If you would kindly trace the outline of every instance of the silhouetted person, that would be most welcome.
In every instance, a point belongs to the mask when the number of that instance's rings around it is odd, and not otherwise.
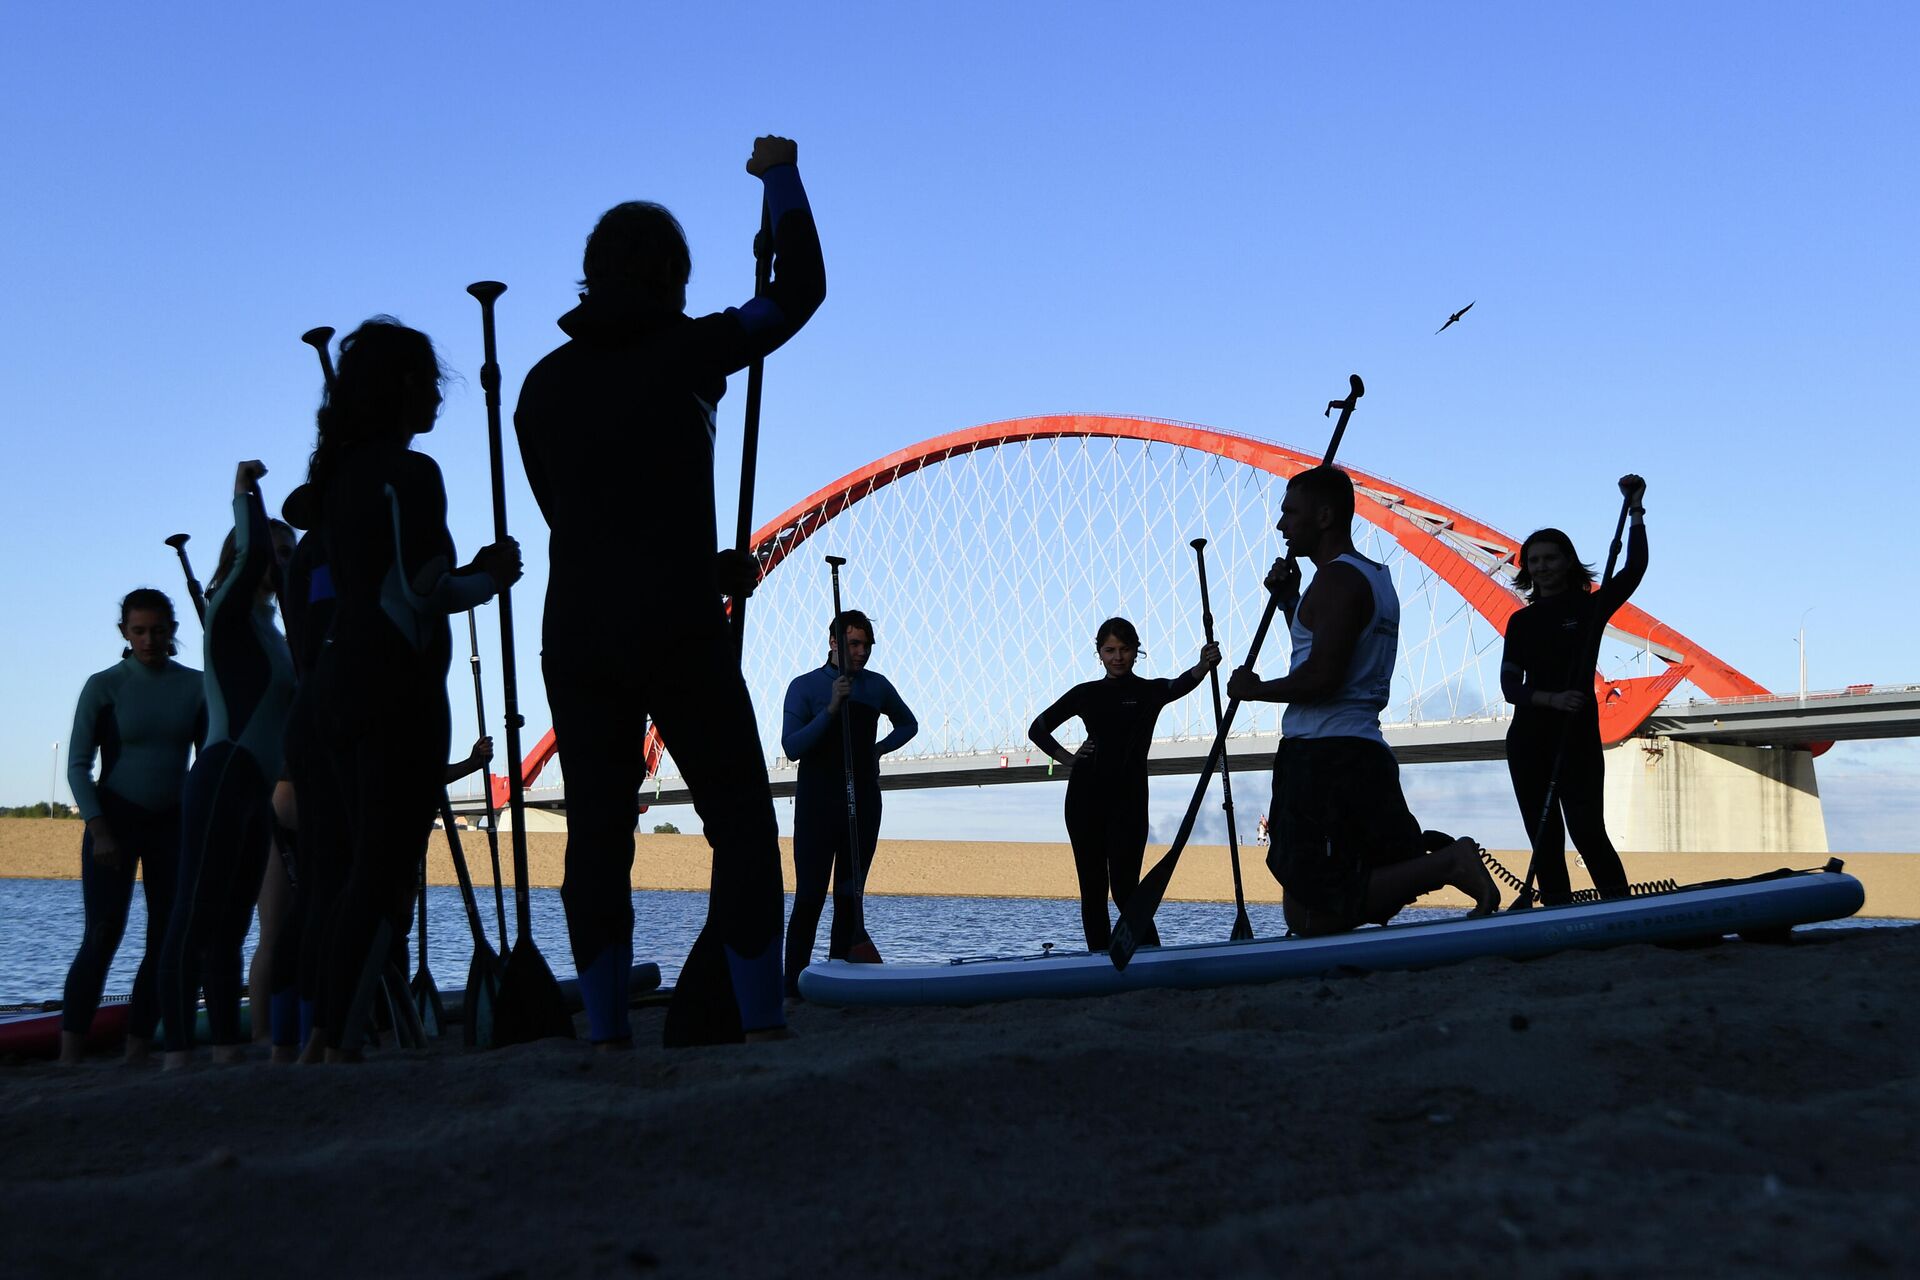
[[[514,419],[529,482],[551,530],[551,566],[543,629],[543,671],[566,780],[568,831],[563,901],[594,1042],[630,1041],[627,999],[633,926],[630,880],[646,718],[650,715],[688,784],[714,854],[709,916],[690,957],[665,1032],[670,1043],[730,1041],[783,1027],[781,925],[783,898],[775,819],[753,709],[735,657],[721,596],[750,591],[757,568],[717,549],[713,480],[714,414],[729,375],[780,346],[810,318],[824,298],[826,276],[791,140],[762,137],[746,167],[762,179],[773,232],[774,276],[767,293],[735,309],[692,319],[683,312],[690,262],[684,235],[669,211],[638,201],[609,209],[587,240],[581,303],[558,321],[569,339],[528,373]]]
[[[197,998],[203,987],[215,1060],[240,1061],[250,1039],[238,1029],[243,979],[242,950],[253,916],[270,847],[272,785],[281,774],[284,731],[295,679],[287,643],[274,625],[273,602],[280,571],[294,550],[294,534],[286,524],[268,519],[256,484],[266,469],[255,459],[237,465],[233,485],[233,526],[208,585],[204,656],[209,723],[206,745],[197,757],[184,790],[178,888],[161,955],[160,984],[167,1068],[186,1066],[194,1048]]]
[[[324,1035],[316,1032],[326,972],[327,941],[335,907],[352,861],[346,823],[348,798],[321,729],[322,684],[318,670],[332,623],[335,601],[321,520],[321,498],[308,484],[290,493],[283,509],[290,522],[304,529],[289,567],[282,597],[287,635],[298,679],[284,740],[285,769],[295,795],[292,811],[283,822],[291,830],[295,856],[294,907],[272,959],[272,1038],[277,1060],[290,1048],[304,1047],[315,1062],[324,1055]]]
[[[1507,739],[1507,757],[1514,790],[1532,846],[1542,902],[1567,903],[1572,895],[1564,848],[1569,830],[1597,889],[1608,898],[1628,895],[1629,881],[1605,828],[1603,799],[1605,768],[1591,674],[1606,621],[1628,600],[1646,573],[1649,555],[1643,501],[1645,482],[1635,474],[1618,481],[1631,517],[1626,563],[1618,574],[1594,591],[1594,570],[1580,561],[1569,536],[1556,528],[1531,533],[1521,547],[1516,585],[1531,602],[1508,620],[1501,670],[1502,694],[1517,708]],[[1543,809],[1556,758],[1560,758],[1554,809],[1541,830]]]
[[[1399,636],[1399,602],[1387,568],[1357,554],[1351,540],[1354,499],[1351,479],[1337,467],[1322,465],[1293,476],[1283,498],[1280,528],[1292,557],[1312,559],[1317,573],[1304,599],[1298,598],[1300,572],[1294,560],[1277,560],[1265,581],[1289,613],[1292,647],[1290,672],[1267,682],[1248,666],[1233,672],[1229,693],[1237,700],[1288,703],[1274,766],[1269,867],[1283,888],[1283,907],[1291,931],[1304,935],[1338,932],[1369,922],[1384,923],[1421,894],[1452,884],[1474,900],[1473,916],[1489,915],[1498,905],[1498,894],[1473,841],[1461,838],[1431,853],[1399,786],[1397,764],[1380,731],[1379,718],[1388,701]]]
[[[106,977],[128,920],[136,869],[141,873],[147,905],[146,945],[133,987],[126,1046],[129,1062],[145,1061],[159,1019],[158,972],[177,882],[181,798],[190,753],[204,742],[207,725],[205,686],[200,672],[172,660],[177,623],[171,600],[160,591],[140,587],[121,601],[119,629],[126,644],[121,662],[88,678],[78,701],[70,742],[68,780],[84,830],[80,854],[85,933],[66,979],[62,1009],[61,1062],[78,1062],[98,1007]],[[101,760],[98,779],[92,773],[96,752]]]
[[[1122,914],[1138,884],[1149,830],[1147,757],[1157,718],[1164,706],[1191,692],[1220,661],[1218,645],[1206,644],[1194,666],[1175,678],[1145,679],[1132,674],[1142,644],[1135,628],[1126,618],[1107,618],[1095,632],[1096,655],[1105,672],[1103,678],[1074,686],[1034,719],[1028,737],[1049,756],[1069,769],[1064,815],[1075,859],[1086,942],[1090,951],[1106,951],[1111,943],[1111,922],[1106,905],[1109,894]],[[1052,733],[1073,716],[1081,719],[1087,736],[1077,753],[1068,753]],[[1141,945],[1159,946],[1157,930],[1149,919]]]
[[[790,682],[783,707],[782,753],[798,762],[794,817],[795,896],[786,947],[786,993],[798,997],[798,975],[809,964],[831,877],[835,907],[829,942],[829,959],[879,960],[864,923],[864,884],[874,856],[881,822],[880,757],[910,741],[918,731],[917,720],[887,678],[867,667],[875,636],[871,620],[860,610],[847,610],[830,622],[828,662]],[[859,848],[853,848],[846,804],[847,747],[842,728],[843,716],[850,727]],[[878,720],[885,714],[891,731],[878,742]],[[848,650],[843,670],[838,642],[844,633]]]
[[[322,1016],[328,1060],[348,1060],[358,1051],[367,1005],[393,950],[409,929],[417,875],[444,787],[450,731],[445,681],[452,650],[447,615],[476,606],[520,578],[520,553],[511,538],[482,548],[471,563],[460,567],[446,525],[446,495],[438,465],[409,447],[414,436],[432,430],[440,403],[441,368],[427,335],[378,317],[341,341],[337,377],[318,415],[319,435],[307,481],[321,497],[326,566],[335,596],[331,633],[316,672],[319,720],[347,806],[348,870],[336,899],[328,937]]]

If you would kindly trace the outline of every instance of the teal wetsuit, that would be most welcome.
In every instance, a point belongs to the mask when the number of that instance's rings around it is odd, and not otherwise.
[[[272,785],[281,773],[285,729],[295,681],[290,649],[274,626],[270,608],[254,604],[259,586],[275,565],[275,548],[257,492],[234,497],[236,541],[233,565],[208,600],[205,649],[209,724],[208,743],[189,775],[183,803],[180,884],[161,965],[161,994],[168,1051],[192,1049],[195,996],[204,983],[213,1043],[240,1044],[238,1013],[243,981],[242,949],[269,852]]]
[[[70,743],[68,782],[82,819],[103,818],[121,853],[115,867],[97,856],[91,830],[82,836],[81,874],[85,921],[82,943],[65,981],[62,1028],[83,1035],[91,1025],[130,910],[136,867],[144,886],[148,916],[145,951],[134,981],[129,1034],[151,1039],[158,1018],[157,987],[160,949],[167,930],[177,877],[181,795],[190,751],[203,743],[208,726],[202,673],[170,660],[153,669],[130,657],[88,678],[78,701]],[[98,781],[91,773],[96,752],[101,759]]]

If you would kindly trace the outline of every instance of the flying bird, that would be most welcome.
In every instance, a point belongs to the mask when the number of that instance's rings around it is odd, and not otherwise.
[[[1471,302],[1458,311],[1451,314],[1447,322],[1436,331],[1436,335],[1460,320],[1473,306],[1475,302]]]

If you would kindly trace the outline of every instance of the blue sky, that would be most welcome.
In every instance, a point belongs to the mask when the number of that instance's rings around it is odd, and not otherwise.
[[[41,799],[81,681],[117,656],[113,607],[129,586],[178,582],[164,536],[186,530],[203,576],[216,553],[234,461],[264,457],[270,495],[295,484],[309,449],[318,378],[300,332],[388,311],[430,332],[457,373],[439,430],[422,443],[444,466],[462,550],[489,533],[474,278],[505,279],[500,341],[509,390],[558,336],[593,217],[622,198],[662,199],[689,229],[697,311],[738,303],[748,290],[758,193],[740,168],[755,133],[796,136],[829,257],[829,303],[770,368],[759,516],[904,443],[977,422],[1067,408],[1145,413],[1317,444],[1315,407],[1363,368],[1370,397],[1347,457],[1507,527],[1606,527],[1620,470],[1645,471],[1660,544],[1638,601],[1769,686],[1792,688],[1803,612],[1814,687],[1920,678],[1907,513],[1916,431],[1915,10],[1903,5],[968,5],[347,5],[12,6],[1,43],[0,409],[8,455],[0,587],[13,609],[0,635],[0,803]],[[1916,848],[1914,747],[1840,747],[1821,764],[1836,847]],[[544,584],[537,510],[516,477],[509,504],[533,565],[521,598],[536,602]],[[731,530],[741,395],[722,412],[721,528]],[[894,805],[896,835],[980,809],[953,797]],[[521,608],[529,722],[546,725],[535,666],[538,609]],[[1032,788],[1033,835],[1058,838],[1057,793]],[[1469,299],[1474,313],[1439,340],[1431,331]]]

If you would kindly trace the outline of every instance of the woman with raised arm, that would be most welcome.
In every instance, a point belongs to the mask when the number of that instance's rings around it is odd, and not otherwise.
[[[190,753],[204,742],[208,722],[202,673],[172,660],[177,623],[171,600],[160,591],[140,587],[121,601],[119,631],[126,643],[121,662],[88,678],[76,708],[68,767],[69,785],[84,827],[81,849],[81,880],[85,919],[82,943],[65,980],[60,1060],[70,1065],[80,1060],[130,910],[136,867],[141,874],[147,906],[146,947],[134,982],[126,1042],[126,1059],[133,1064],[147,1059],[159,1015],[157,994],[159,959],[171,912],[178,865],[181,799]],[[92,773],[95,754],[101,761],[98,779]]]
[[[307,479],[322,503],[320,522],[334,598],[331,634],[316,671],[318,716],[342,793],[350,799],[345,828],[347,866],[328,930],[320,1020],[327,1061],[350,1061],[358,1055],[368,1000],[394,944],[408,933],[417,868],[424,853],[445,782],[450,731],[446,681],[452,647],[447,615],[479,605],[521,577],[520,553],[512,539],[486,546],[468,565],[458,565],[446,521],[446,493],[438,465],[409,446],[416,435],[433,430],[441,399],[442,370],[428,336],[378,316],[341,341],[336,378],[318,414],[319,438]]]
[[[1628,878],[1605,829],[1603,799],[1605,769],[1591,672],[1607,620],[1631,597],[1648,567],[1648,543],[1644,520],[1644,479],[1631,474],[1618,481],[1631,519],[1626,564],[1618,574],[1594,590],[1594,570],[1580,560],[1568,535],[1553,527],[1531,533],[1521,547],[1516,585],[1530,602],[1508,620],[1501,671],[1503,694],[1516,708],[1506,743],[1512,785],[1531,841],[1542,901],[1550,905],[1571,901],[1571,890],[1564,845],[1569,831],[1598,890],[1605,898],[1628,895]],[[1550,784],[1555,795],[1554,810],[1540,826]]]
[[[1175,678],[1145,679],[1132,674],[1142,644],[1130,621],[1117,617],[1105,620],[1095,632],[1096,655],[1105,672],[1102,678],[1075,686],[1037,717],[1029,728],[1029,738],[1049,756],[1069,769],[1065,816],[1079,882],[1084,931],[1090,951],[1107,951],[1112,933],[1106,903],[1109,894],[1122,913],[1139,880],[1148,832],[1147,755],[1160,709],[1194,689],[1221,660],[1217,644],[1205,644],[1195,665]],[[1067,719],[1078,716],[1088,735],[1077,753],[1068,753],[1052,735]],[[1158,933],[1149,922],[1142,945],[1159,945]]]
[[[286,641],[274,625],[273,602],[282,571],[294,548],[292,529],[267,517],[256,483],[267,471],[258,460],[238,464],[232,490],[233,525],[208,588],[204,654],[209,725],[206,744],[188,777],[183,800],[179,883],[162,955],[160,979],[167,1068],[180,1068],[192,1061],[197,997],[204,986],[215,1061],[238,1062],[245,1057],[247,1040],[238,1027],[243,978],[242,950],[259,893],[270,845],[272,787],[281,770],[283,737],[295,679]]]

